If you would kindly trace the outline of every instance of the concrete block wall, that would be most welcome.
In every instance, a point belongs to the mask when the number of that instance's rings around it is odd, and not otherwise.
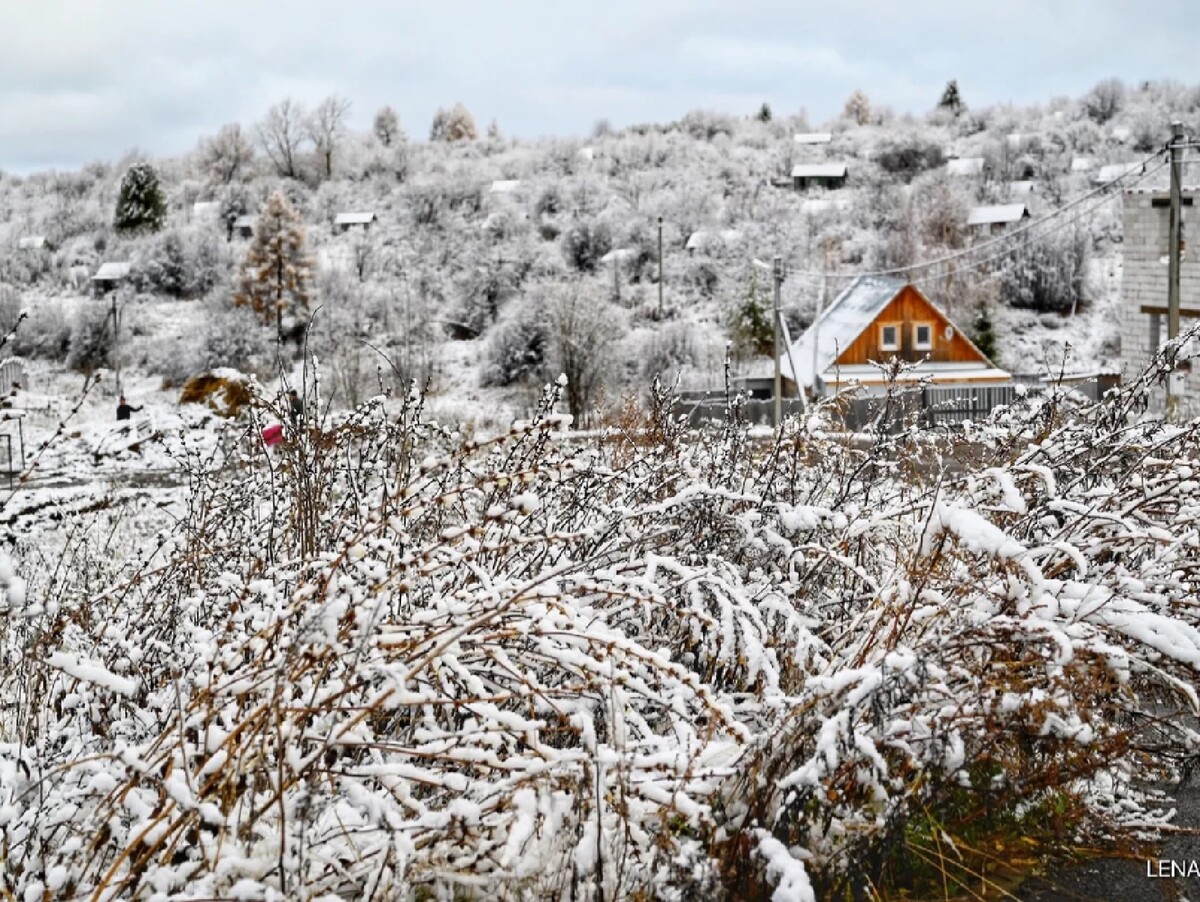
[[[1142,313],[1143,305],[1166,309],[1168,300],[1169,206],[1163,205],[1170,195],[1164,192],[1126,192],[1124,196],[1121,303],[1121,328],[1122,370],[1126,379],[1134,377],[1148,364],[1153,354],[1151,314]],[[1200,191],[1185,190],[1182,211],[1183,233],[1186,248],[1180,272],[1180,311],[1200,313]],[[1185,377],[1181,398],[1186,410],[1200,413],[1200,371]],[[1183,315],[1181,319],[1181,332],[1200,323],[1200,319]],[[1167,323],[1164,314],[1160,319],[1159,340],[1166,341]],[[1154,400],[1160,409],[1165,400],[1165,396]],[[1191,198],[1193,206],[1186,206],[1186,198]]]

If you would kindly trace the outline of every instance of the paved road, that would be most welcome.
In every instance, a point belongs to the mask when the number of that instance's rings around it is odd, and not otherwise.
[[[1101,859],[1075,866],[1026,882],[1014,895],[1023,902],[1125,902],[1200,902],[1200,876],[1196,876],[1200,863],[1200,835],[1168,834],[1157,857],[1149,862]],[[1194,782],[1173,792],[1177,814],[1173,825],[1180,827],[1200,828],[1200,787]],[[1192,876],[1168,877],[1148,876],[1147,871],[1170,873],[1171,863],[1186,870],[1191,865]]]

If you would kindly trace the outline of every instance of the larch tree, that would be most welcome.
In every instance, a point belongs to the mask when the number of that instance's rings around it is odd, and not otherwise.
[[[865,125],[870,122],[872,114],[871,106],[868,96],[860,89],[856,89],[846,100],[843,110],[843,116],[858,125]]]
[[[301,220],[281,191],[276,191],[267,201],[259,215],[253,240],[241,265],[238,289],[234,297],[235,306],[248,306],[268,324],[274,319],[279,337],[283,337],[283,320],[285,315],[308,309],[310,297],[311,265],[305,249],[305,233]]]
[[[351,108],[351,103],[348,99],[331,94],[317,106],[307,121],[307,131],[321,163],[326,179],[333,176],[333,156],[346,131],[345,120]]]
[[[118,233],[126,234],[157,231],[162,228],[166,217],[166,203],[157,172],[149,163],[139,162],[130,166],[121,182],[114,218],[114,227]]]
[[[211,182],[217,185],[227,185],[248,175],[255,156],[254,148],[243,132],[239,124],[233,123],[222,127],[216,135],[210,138],[202,139],[199,149],[199,165]]]
[[[394,143],[400,143],[406,139],[400,123],[399,117],[394,108],[389,105],[385,105],[377,111],[373,123],[373,133],[383,146],[389,147]]]
[[[452,142],[477,139],[478,134],[474,118],[464,105],[460,102],[454,105],[449,111],[439,107],[435,114],[431,128],[430,141]]]
[[[257,142],[280,176],[288,178],[298,177],[299,156],[308,135],[306,114],[302,106],[288,98],[273,106],[256,126],[255,135]]]

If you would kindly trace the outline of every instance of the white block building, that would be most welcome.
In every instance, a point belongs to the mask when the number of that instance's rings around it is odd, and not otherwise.
[[[1122,367],[1125,381],[1132,379],[1148,364],[1153,354],[1167,339],[1169,215],[1169,192],[1164,189],[1128,189],[1124,193],[1124,237],[1122,251],[1123,268],[1121,294],[1122,326]],[[1180,271],[1180,334],[1185,335],[1191,328],[1200,327],[1200,246],[1200,188],[1184,188],[1181,210],[1185,248]],[[1200,415],[1200,361],[1193,361],[1195,371],[1182,374],[1180,380],[1180,413],[1188,416]],[[1155,409],[1162,410],[1166,391],[1156,394],[1152,402]]]

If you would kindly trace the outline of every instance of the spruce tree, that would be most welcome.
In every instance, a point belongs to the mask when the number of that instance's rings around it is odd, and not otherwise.
[[[991,361],[995,363],[997,359],[996,337],[989,311],[987,307],[981,307],[979,312],[973,323],[972,328],[971,340],[979,350]]]
[[[954,116],[958,116],[961,112],[965,110],[965,105],[962,100],[956,80],[952,79],[947,83],[938,105],[939,108],[949,110]]]
[[[149,163],[139,162],[130,166],[122,180],[114,217],[114,226],[117,232],[126,234],[146,231],[151,232],[161,229],[166,219],[166,204],[157,172]]]
[[[747,294],[735,312],[732,327],[733,336],[739,350],[746,354],[755,356],[772,355],[774,350],[774,333],[770,312],[760,299],[757,280],[757,273],[752,271],[750,283]]]
[[[761,106],[756,117],[760,122],[770,122],[772,119],[772,112],[768,103],[764,102]]]
[[[281,191],[277,191],[267,201],[258,218],[253,240],[241,265],[238,290],[234,297],[234,305],[250,307],[266,323],[275,322],[279,337],[283,338],[283,319],[285,314],[306,310],[310,299],[311,266],[305,250],[305,233],[300,219]]]

